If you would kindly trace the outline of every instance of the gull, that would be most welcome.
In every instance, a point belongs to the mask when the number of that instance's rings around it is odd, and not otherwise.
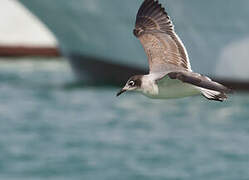
[[[157,0],[144,0],[137,14],[135,28],[133,31],[134,35],[139,39],[145,51],[148,58],[149,68],[149,74],[145,75],[136,75],[131,77],[117,95],[118,96],[127,91],[137,91],[150,98],[157,99],[163,99],[180,98],[197,95],[202,95],[209,100],[222,101],[226,100],[227,96],[226,94],[231,92],[230,89],[216,82],[205,76],[192,71],[187,52],[181,40],[175,32],[173,23],[165,10]]]

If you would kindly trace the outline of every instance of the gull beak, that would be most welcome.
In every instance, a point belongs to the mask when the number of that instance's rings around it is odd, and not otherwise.
[[[128,90],[126,89],[122,88],[124,89],[122,89],[118,92],[116,96],[118,97],[119,96]]]

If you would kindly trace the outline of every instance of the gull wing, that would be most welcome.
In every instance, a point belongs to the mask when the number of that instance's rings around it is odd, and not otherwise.
[[[209,78],[200,74],[192,72],[184,71],[180,72],[172,72],[167,74],[168,77],[172,79],[176,79],[181,81],[184,83],[192,84],[192,85],[209,90],[216,91],[222,93],[232,93],[232,90],[218,83],[213,81]]]
[[[191,72],[191,68],[186,50],[183,44],[175,32],[174,27],[168,15],[165,10],[160,3],[156,0],[144,0],[144,1],[139,10],[137,14],[135,28],[133,32],[135,36],[139,39],[148,57],[150,72],[169,71],[172,69],[183,69]]]

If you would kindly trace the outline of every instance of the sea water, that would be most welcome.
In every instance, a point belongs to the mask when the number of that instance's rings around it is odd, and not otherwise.
[[[200,96],[174,100],[152,100],[135,93],[127,93],[118,98],[115,95],[119,87],[89,87],[76,84],[72,71],[66,61],[35,59],[26,59],[7,61],[1,58],[0,65],[0,180],[39,180],[43,179],[60,180],[84,180],[193,180],[249,180],[249,96],[245,94],[234,94],[224,103],[208,101]]]

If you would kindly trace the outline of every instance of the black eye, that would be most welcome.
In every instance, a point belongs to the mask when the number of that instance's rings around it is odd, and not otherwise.
[[[130,86],[134,86],[135,84],[135,82],[134,81],[130,81],[128,85]]]

